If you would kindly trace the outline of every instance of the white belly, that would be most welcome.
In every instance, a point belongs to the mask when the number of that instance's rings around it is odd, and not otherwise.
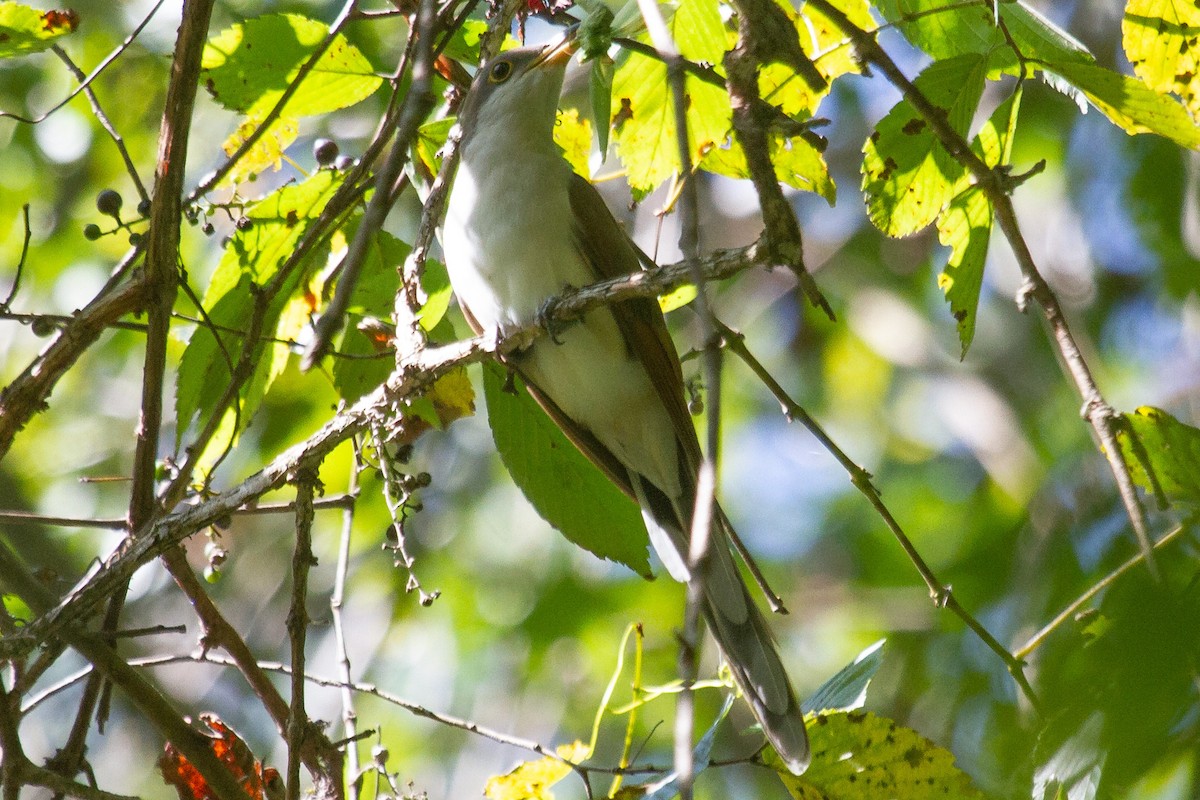
[[[456,294],[483,330],[503,332],[534,321],[545,300],[561,293],[567,286],[582,287],[598,280],[575,246],[567,187],[569,167],[556,156],[556,163],[529,163],[527,153],[520,176],[538,176],[537,182],[508,173],[503,181],[492,171],[480,176],[465,163],[461,164],[447,210],[443,243],[449,275]],[[544,336],[516,358],[524,374],[571,419],[592,434],[628,468],[640,473],[671,494],[679,496],[677,443],[672,423],[639,359],[632,357],[611,313],[603,309],[590,312],[582,323],[571,324],[557,336],[558,343]],[[505,160],[494,156],[479,163],[505,165]],[[512,164],[494,169],[512,170]]]

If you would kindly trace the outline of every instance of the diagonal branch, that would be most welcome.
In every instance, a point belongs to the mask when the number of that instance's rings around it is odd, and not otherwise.
[[[403,417],[404,403],[416,397],[452,369],[524,347],[546,330],[534,323],[497,340],[486,336],[424,349],[408,358],[381,386],[335,416],[304,441],[283,452],[268,465],[233,488],[151,521],[122,547],[109,561],[83,580],[52,609],[48,609],[16,635],[0,638],[0,660],[25,654],[87,618],[103,600],[144,565],[197,532],[236,512],[265,494],[284,485],[298,469],[317,464],[348,438],[373,428],[390,433]],[[757,245],[742,249],[717,251],[695,262],[684,261],[567,292],[547,309],[546,323],[569,323],[598,306],[639,297],[654,297],[690,282],[697,264],[706,281],[723,279],[762,264]]]
[[[1144,507],[1135,489],[1130,471],[1116,439],[1118,415],[1104,398],[1070,329],[1056,295],[1039,271],[1021,231],[1009,192],[1012,183],[1002,171],[990,168],[971,148],[969,142],[952,127],[945,112],[934,105],[904,74],[871,33],[858,27],[830,0],[810,0],[811,4],[829,17],[848,37],[860,58],[878,67],[927,123],[947,152],[968,170],[995,209],[995,217],[1011,246],[1025,282],[1019,301],[1023,308],[1023,298],[1032,297],[1039,305],[1058,351],[1062,367],[1083,401],[1081,415],[1088,422],[1112,472],[1147,567],[1156,580],[1160,577],[1152,546]]]

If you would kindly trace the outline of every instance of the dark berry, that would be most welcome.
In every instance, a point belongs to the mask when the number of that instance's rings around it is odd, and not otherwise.
[[[112,189],[104,189],[97,195],[96,202],[96,207],[99,212],[108,216],[117,217],[123,204],[122,196],[116,191]]]
[[[83,230],[84,238],[90,241],[96,241],[102,234],[100,227],[94,223],[86,224]]]
[[[206,235],[212,235],[215,230],[214,226],[210,221],[205,221],[201,228],[202,232]]]
[[[52,334],[55,329],[54,323],[48,319],[43,317],[37,317],[32,320],[30,327],[35,336],[42,337],[46,337]]]
[[[139,216],[144,218],[149,216],[151,209],[151,200],[146,199],[139,202],[137,209]]]
[[[340,155],[334,163],[334,168],[340,171],[345,171],[353,168],[356,162],[352,156],[346,155]]]
[[[238,218],[235,223],[235,226],[238,230],[243,231],[247,230],[253,225],[252,220],[248,217],[243,216]]]
[[[131,232],[128,237],[129,244],[135,246],[139,245],[143,239],[143,234],[136,232]]]
[[[325,167],[330,166],[338,158],[339,148],[336,142],[330,139],[321,138],[314,141],[313,148],[314,157],[319,166]]]

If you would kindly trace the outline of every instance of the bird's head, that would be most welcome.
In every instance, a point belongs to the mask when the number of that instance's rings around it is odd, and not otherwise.
[[[569,36],[560,42],[542,47],[513,49],[497,55],[481,67],[474,79],[458,117],[463,133],[462,147],[469,150],[473,141],[482,135],[511,137],[515,142],[542,140],[551,137],[566,65],[576,49],[574,38]]]

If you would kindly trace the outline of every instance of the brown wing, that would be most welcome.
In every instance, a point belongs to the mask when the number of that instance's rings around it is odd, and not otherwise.
[[[612,304],[610,308],[631,352],[640,359],[671,419],[690,474],[685,481],[685,486],[695,481],[695,470],[701,459],[700,447],[686,403],[681,365],[656,299],[646,298]],[[569,186],[569,198],[577,225],[576,234],[580,250],[596,271],[598,279],[612,279],[640,271],[639,253],[618,224],[594,187],[578,174],[572,174]]]

